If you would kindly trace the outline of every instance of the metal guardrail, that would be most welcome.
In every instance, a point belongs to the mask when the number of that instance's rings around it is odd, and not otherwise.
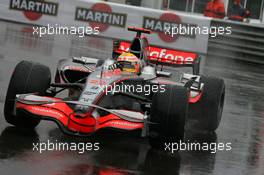
[[[232,34],[226,35],[218,36],[214,38],[210,37],[208,44],[208,57],[213,57],[226,58],[242,60],[252,62],[264,64],[264,26],[260,26],[254,25],[235,22],[230,21],[216,20],[211,20],[211,26],[221,26],[225,27],[230,26],[232,27]]]

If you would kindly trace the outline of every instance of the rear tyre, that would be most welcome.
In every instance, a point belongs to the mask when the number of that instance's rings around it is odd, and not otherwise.
[[[184,139],[185,121],[188,112],[188,91],[186,88],[178,86],[166,85],[165,92],[159,92],[153,95],[151,110],[150,115],[150,122],[154,123],[149,125],[149,142],[152,147],[160,149],[164,148],[165,143],[172,142],[178,142]]]
[[[200,100],[196,103],[190,104],[190,108],[189,113],[190,123],[192,123],[192,125],[188,126],[188,129],[193,129],[192,128],[200,130],[200,131],[211,132],[215,131],[218,127],[220,123],[222,117],[222,113],[224,104],[225,92],[225,85],[223,80],[218,78],[201,76],[201,82],[204,83],[204,88],[202,96]]]
[[[7,122],[18,127],[33,128],[38,125],[40,121],[39,119],[33,118],[20,111],[19,110],[15,116],[14,114],[14,109],[16,94],[34,93],[38,93],[38,95],[44,95],[46,91],[49,87],[51,79],[50,69],[47,67],[38,63],[34,63],[29,61],[22,61],[17,64],[11,78],[7,92],[6,97],[4,109],[4,115]]]

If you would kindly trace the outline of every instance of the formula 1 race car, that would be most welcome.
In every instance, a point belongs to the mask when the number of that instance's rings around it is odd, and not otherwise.
[[[160,48],[148,45],[147,37],[141,35],[142,33],[149,34],[152,32],[141,28],[130,27],[129,31],[135,31],[137,34],[131,43],[124,41],[114,41],[113,52],[113,58],[104,60],[86,57],[74,57],[71,59],[65,59],[60,61],[56,73],[54,83],[51,83],[51,74],[49,68],[41,64],[27,61],[21,61],[16,67],[12,75],[7,92],[4,110],[5,119],[9,123],[18,127],[33,128],[37,126],[41,120],[50,120],[56,122],[61,130],[65,133],[78,136],[86,136],[99,130],[105,128],[115,128],[123,130],[141,130],[142,136],[149,137],[150,145],[156,147],[164,146],[164,142],[178,142],[184,138],[185,126],[186,120],[192,119],[196,119],[200,129],[207,132],[216,131],[220,122],[224,103],[225,89],[224,81],[221,79],[203,76],[199,76],[199,55],[192,53]],[[123,53],[131,53],[144,62],[139,73],[123,73],[122,68],[108,69]],[[188,74],[182,73],[180,78],[177,82],[172,80],[172,74],[163,70],[162,66],[170,66],[174,67],[183,66],[188,66],[193,68],[193,74]],[[68,97],[60,98],[56,95],[65,90],[68,90]],[[134,64],[126,64],[130,69]]]

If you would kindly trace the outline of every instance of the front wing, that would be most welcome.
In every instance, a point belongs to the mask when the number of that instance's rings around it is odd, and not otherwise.
[[[104,116],[93,116],[93,113],[81,113],[75,112],[69,104],[74,103],[78,104],[78,102],[64,101],[58,98],[48,97],[43,97],[35,95],[29,94],[24,94],[20,95],[17,95],[17,98],[15,108],[15,112],[24,112],[28,113],[31,117],[37,117],[43,120],[50,120],[56,122],[58,125],[65,133],[73,135],[88,135],[95,132],[100,129],[105,128],[115,128],[125,130],[129,130],[144,129],[144,115],[138,112],[128,111],[127,112],[132,114],[129,116],[125,115],[126,111],[124,110],[111,110],[109,114]],[[131,118],[135,115],[136,117]],[[96,107],[96,105],[93,106]]]

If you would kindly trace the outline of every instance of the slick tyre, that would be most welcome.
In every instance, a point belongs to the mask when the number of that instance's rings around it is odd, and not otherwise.
[[[39,95],[44,95],[46,91],[49,87],[51,79],[51,74],[49,68],[41,64],[28,61],[22,61],[17,64],[13,73],[8,87],[4,108],[4,115],[7,122],[18,127],[29,128],[33,128],[38,125],[40,121],[39,119],[33,118],[20,111],[18,111],[14,116],[14,109],[16,94],[35,93]]]
[[[183,87],[170,85],[166,85],[165,92],[159,92],[153,95],[152,103],[150,115],[149,138],[149,142],[152,147],[159,149],[163,149],[166,142],[177,142],[177,143],[181,140],[183,141],[184,137],[185,125],[185,120],[187,116],[188,110],[188,94],[189,94],[187,89]]]
[[[215,131],[218,127],[222,117],[222,113],[224,104],[225,94],[225,85],[223,80],[218,78],[201,76],[201,83],[204,83],[204,87],[202,96],[200,100],[196,103],[190,104],[189,109],[189,117],[193,124],[193,126],[188,126],[188,130],[190,128],[194,128],[199,130],[203,132],[211,132]]]

